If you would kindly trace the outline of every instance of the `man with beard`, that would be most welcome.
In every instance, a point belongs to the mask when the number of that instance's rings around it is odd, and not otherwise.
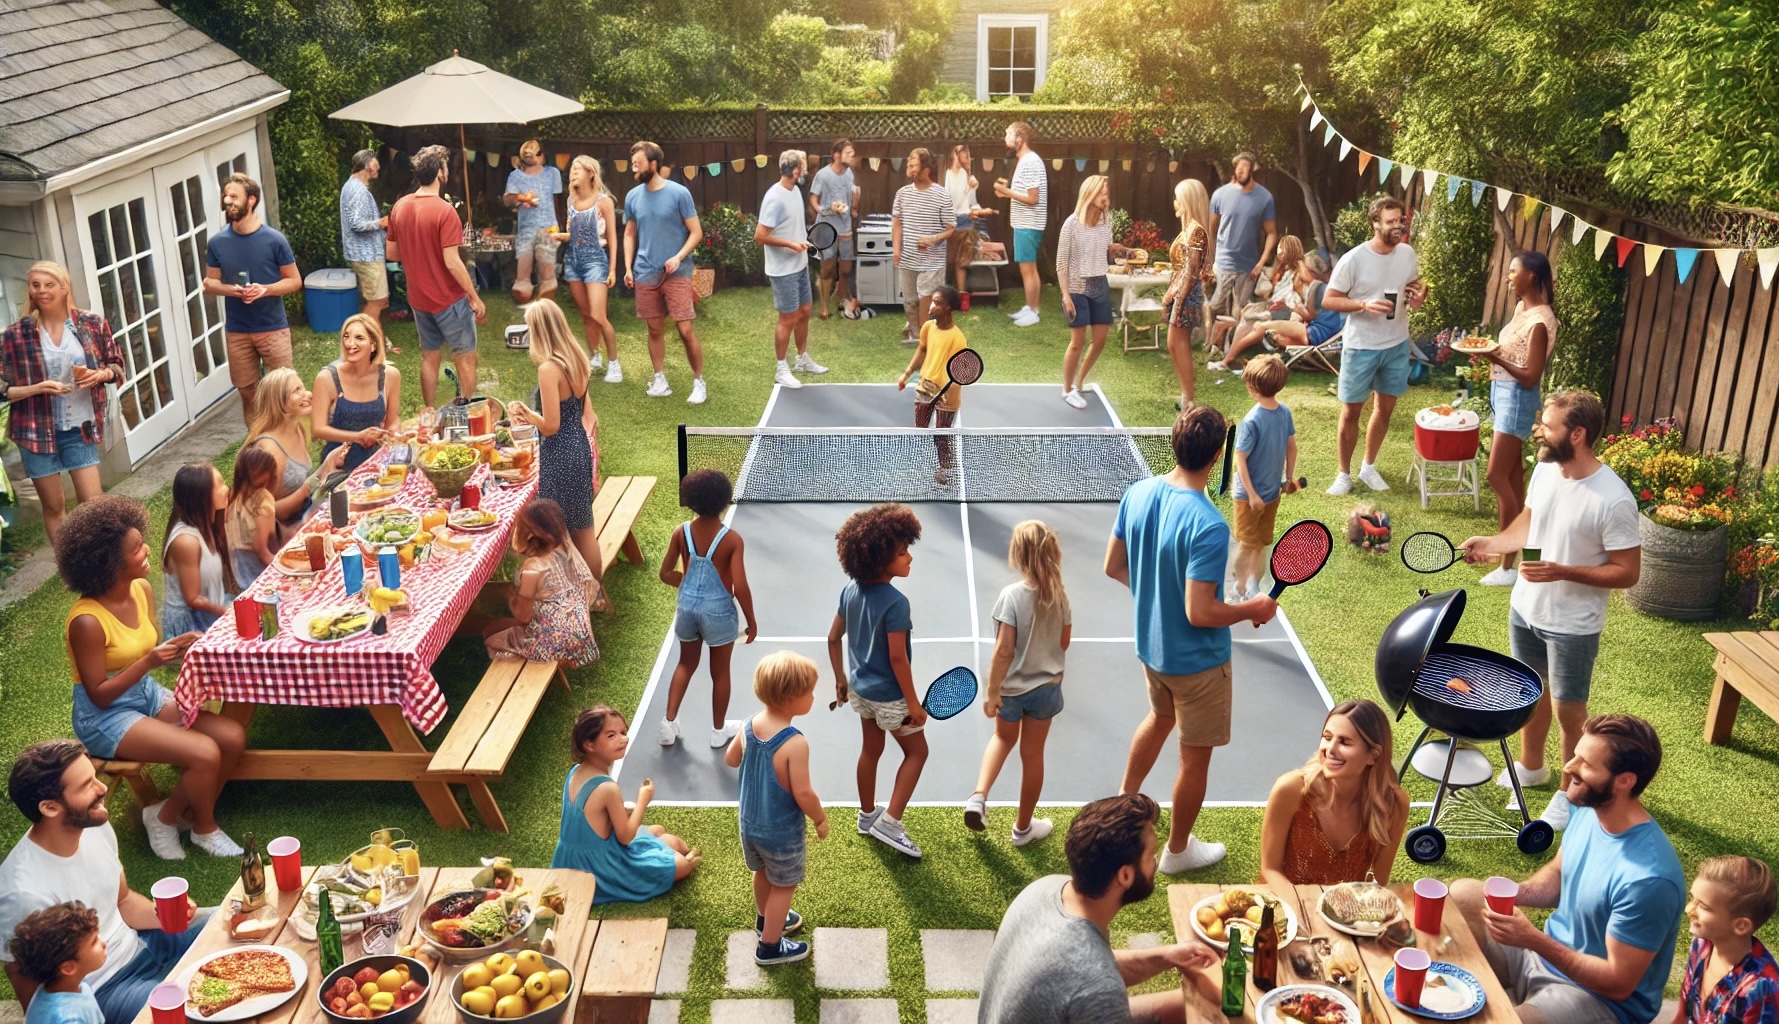
[[[212,910],[199,910],[187,900],[194,919],[184,931],[174,934],[161,931],[153,900],[130,889],[118,856],[118,844],[105,807],[106,786],[97,778],[83,744],[65,738],[36,743],[20,753],[11,770],[8,789],[12,801],[32,824],[0,864],[0,959],[21,1005],[27,1007],[39,986],[19,970],[8,944],[19,922],[36,911],[75,899],[97,911],[100,935],[107,947],[105,966],[87,977],[83,983],[91,987],[108,1024],[128,1024],[143,1008],[153,987],[164,981],[201,932]]]
[[[1218,963],[1214,951],[1195,941],[1141,950],[1112,950],[1107,929],[1121,907],[1145,901],[1155,890],[1158,805],[1147,795],[1133,793],[1098,800],[1083,806],[1068,830],[1065,847],[1070,874],[1040,877],[1015,898],[1005,914],[986,967],[979,1005],[979,1024],[1103,1024],[1107,1022],[1185,1021],[1183,990],[1176,984],[1169,991],[1132,996],[1125,989],[1176,967],[1209,995],[1216,989],[1201,969]]]
[[[1686,882],[1675,849],[1639,799],[1661,764],[1661,746],[1653,727],[1635,716],[1608,714],[1587,719],[1574,754],[1565,766],[1568,796],[1576,809],[1557,856],[1518,887],[1511,914],[1490,908],[1481,882],[1463,879],[1451,884],[1451,896],[1525,1024],[1647,1024],[1659,1014],[1685,902]],[[1541,932],[1518,907],[1554,909]]]
[[[1590,683],[1611,590],[1633,587],[1640,575],[1640,539],[1636,500],[1622,480],[1596,457],[1591,447],[1603,432],[1605,414],[1598,397],[1572,389],[1551,394],[1534,429],[1539,438],[1538,464],[1528,484],[1526,506],[1506,531],[1493,537],[1472,537],[1462,544],[1467,562],[1485,561],[1492,555],[1524,553],[1525,561],[1511,595],[1510,638],[1512,656],[1536,670],[1548,684],[1536,710],[1522,732],[1518,772],[1522,785],[1541,786],[1551,778],[1543,759],[1554,697],[1564,772],[1575,753],[1587,712]],[[1564,830],[1570,816],[1569,779],[1565,777],[1540,817],[1556,830]],[[1498,783],[1511,789],[1505,769]]]
[[[1024,293],[1024,305],[1011,315],[1015,325],[1022,327],[1035,325],[1040,321],[1041,281],[1038,268],[1039,251],[1047,222],[1048,192],[1047,172],[1042,159],[1031,147],[1033,130],[1030,124],[1018,120],[1006,129],[1004,141],[1017,163],[1011,181],[1001,180],[994,184],[995,196],[1011,200],[1009,220],[1014,242],[1014,262],[1018,265]]]
[[[222,207],[230,230],[211,234],[207,246],[207,270],[202,290],[207,294],[224,297],[226,342],[231,383],[240,391],[243,419],[250,423],[259,380],[272,369],[292,366],[292,342],[282,298],[301,289],[302,282],[290,244],[282,233],[263,223],[260,210],[261,186],[244,173],[233,173],[222,188]]]
[[[1210,299],[1210,313],[1229,316],[1231,325],[1251,301],[1268,254],[1273,253],[1278,239],[1275,201],[1270,191],[1253,178],[1258,158],[1246,150],[1233,157],[1231,180],[1215,190],[1211,197],[1209,231],[1214,239],[1215,288]],[[1214,327],[1210,333],[1212,342],[1220,345],[1221,332]]]
[[[902,342],[911,345],[918,344],[931,296],[945,285],[944,272],[947,262],[947,243],[956,232],[949,194],[933,181],[934,159],[929,149],[918,147],[910,151],[905,166],[905,173],[910,183],[900,188],[893,198],[891,228],[892,264],[895,268],[906,319]]]
[[[487,312],[461,255],[464,224],[452,203],[441,194],[448,180],[450,151],[441,145],[425,146],[410,159],[416,190],[398,200],[389,214],[388,259],[401,263],[422,351],[421,388],[424,405],[433,406],[445,349],[449,349],[462,395],[474,395],[478,384],[477,325],[485,321]]]
[[[389,217],[380,214],[378,204],[368,185],[380,175],[380,162],[374,150],[366,149],[356,153],[351,160],[352,172],[342,187],[339,198],[342,250],[348,266],[355,273],[362,301],[361,312],[377,321],[388,304],[389,291],[387,278],[385,240]],[[390,351],[400,353],[392,345]]]
[[[1374,492],[1390,489],[1375,466],[1397,400],[1407,389],[1411,363],[1408,308],[1420,308],[1428,291],[1419,277],[1417,253],[1406,242],[1406,206],[1393,196],[1381,196],[1370,203],[1369,215],[1374,231],[1373,239],[1344,253],[1332,271],[1322,302],[1323,308],[1347,315],[1337,393],[1342,408],[1338,431],[1339,472],[1325,493],[1339,497],[1352,491],[1351,460],[1357,441],[1359,419],[1368,396],[1376,399],[1366,434],[1365,456],[1358,476]]]
[[[555,268],[557,247],[551,235],[558,222],[557,199],[564,191],[560,169],[546,163],[537,138],[522,142],[519,153],[519,166],[510,171],[502,199],[505,205],[516,212],[515,242],[516,274],[512,295],[516,305],[523,305],[534,298],[551,298],[558,288]],[[534,293],[532,281],[534,259],[536,264],[538,282]]]
[[[659,173],[665,155],[656,143],[641,140],[632,145],[629,160],[637,185],[624,196],[624,227],[625,284],[635,290],[635,315],[647,323],[648,349],[655,376],[645,393],[651,397],[667,397],[673,393],[664,372],[666,318],[673,318],[694,377],[688,404],[698,405],[706,401],[707,392],[702,373],[702,349],[691,325],[696,316],[689,258],[704,237],[690,190]]]

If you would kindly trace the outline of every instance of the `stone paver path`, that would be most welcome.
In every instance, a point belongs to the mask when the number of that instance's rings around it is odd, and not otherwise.
[[[879,998],[875,999],[823,999],[820,1004],[819,1024],[899,1024],[898,1003],[893,999]]]
[[[963,991],[980,992],[989,954],[992,947],[995,933],[989,930],[926,929],[920,932],[927,990],[937,992]]]
[[[790,1000],[750,999],[714,1000],[711,1005],[711,1024],[796,1024],[794,1017],[794,1002]]]
[[[696,937],[695,929],[670,929],[667,934],[656,990],[657,994],[668,994],[685,992],[691,983],[689,979]]]
[[[815,961],[816,986],[820,989],[873,991],[889,987],[889,974],[886,930],[881,928],[847,928],[827,927],[814,929],[812,957]],[[892,1000],[891,1021],[895,1020]]]

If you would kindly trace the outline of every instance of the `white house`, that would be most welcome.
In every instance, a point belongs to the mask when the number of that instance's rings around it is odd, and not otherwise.
[[[241,170],[262,181],[268,220],[278,219],[266,113],[289,99],[289,90],[152,0],[7,0],[0,4],[0,314],[8,324],[23,314],[25,270],[36,260],[53,259],[70,269],[76,306],[103,312],[123,353],[129,378],[117,389],[124,429],[103,464],[108,480],[128,469],[230,392],[220,302],[201,293],[209,234],[224,229],[218,182]]]
[[[1061,0],[960,0],[949,32],[942,46],[940,81],[954,83],[972,91],[978,102],[990,102],[1009,96],[1028,97],[1044,84],[1050,60],[1050,35]]]

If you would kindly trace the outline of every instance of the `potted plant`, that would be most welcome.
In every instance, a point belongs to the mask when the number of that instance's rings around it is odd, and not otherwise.
[[[1607,436],[1599,458],[1624,480],[1638,500],[1642,571],[1638,583],[1626,592],[1627,603],[1650,614],[1682,621],[1709,619],[1718,616],[1728,558],[1728,527],[1737,515],[1739,460],[1729,454],[1692,452],[1684,449],[1684,436],[1672,419],[1662,419],[1632,431],[1629,415],[1622,424],[1625,432]]]

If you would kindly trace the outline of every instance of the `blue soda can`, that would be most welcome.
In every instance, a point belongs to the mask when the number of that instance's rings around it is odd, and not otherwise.
[[[390,589],[400,589],[400,569],[398,548],[391,546],[385,546],[380,549],[378,555],[378,566],[380,581],[380,586]]]
[[[340,554],[340,561],[344,576],[344,586],[347,594],[359,594],[364,588],[364,567],[362,554],[356,543]]]

